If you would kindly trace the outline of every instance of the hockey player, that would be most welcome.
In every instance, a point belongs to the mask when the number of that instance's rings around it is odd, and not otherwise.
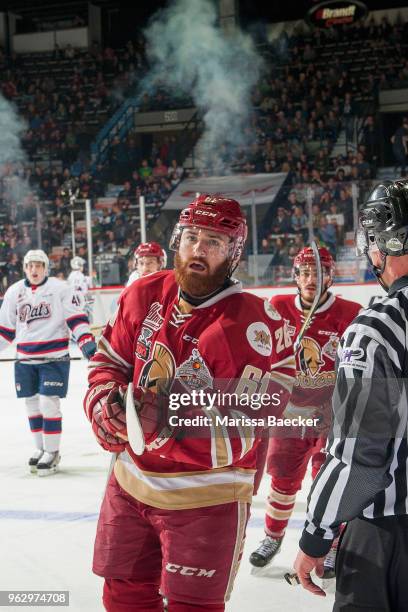
[[[69,285],[73,287],[75,291],[81,291],[85,296],[91,287],[91,281],[90,277],[85,275],[83,271],[85,264],[86,263],[84,259],[78,256],[76,256],[71,259],[70,263],[72,271],[69,275],[67,280]]]
[[[361,309],[359,304],[337,297],[328,290],[333,282],[334,262],[327,248],[319,247],[323,276],[323,292],[316,311],[297,351],[296,360],[297,365],[296,382],[284,416],[293,417],[300,415],[322,417],[322,426],[329,421],[331,411],[330,405],[335,379],[334,365],[337,347],[342,334]],[[251,554],[250,561],[253,566],[262,567],[269,563],[280,550],[287,526],[295,504],[296,493],[300,490],[309,460],[312,459],[312,479],[316,476],[325,459],[324,448],[326,441],[325,435],[317,435],[316,430],[311,430],[300,437],[296,435],[288,438],[270,437],[267,455],[267,473],[272,477],[265,518],[265,537],[258,549]],[[294,259],[293,275],[298,288],[298,295],[277,295],[271,299],[271,303],[288,324],[289,332],[294,340],[300,331],[305,317],[314,300],[317,287],[317,277],[315,257],[311,247],[304,247]],[[327,560],[326,577],[333,576],[335,549]],[[263,470],[263,464],[258,468]]]
[[[94,300],[92,294],[89,292],[92,285],[91,278],[83,273],[83,270],[86,263],[84,259],[78,256],[76,256],[71,259],[70,265],[72,270],[67,279],[69,285],[72,286],[75,292],[81,292],[85,301],[85,311],[91,321],[92,307]]]
[[[167,257],[166,253],[157,242],[146,242],[146,243],[142,243],[135,249],[134,256],[134,264],[135,268],[129,278],[126,286],[129,286],[134,280],[166,268],[167,262]]]
[[[24,271],[27,279],[18,281],[7,290],[0,312],[0,349],[17,340],[17,359],[15,365],[15,384],[18,398],[25,398],[30,428],[34,439],[35,450],[29,461],[30,471],[41,476],[55,472],[60,459],[59,451],[62,426],[62,416],[60,408],[60,398],[66,397],[70,365],[68,347],[70,330],[87,360],[94,354],[96,347],[83,306],[83,299],[69,287],[65,281],[48,277],[49,259],[43,250],[29,250],[24,258]]]
[[[98,523],[93,570],[105,579],[103,602],[108,612],[163,611],[161,593],[168,598],[168,612],[204,611],[221,612],[230,594],[242,551],[262,423],[241,422],[239,417],[281,414],[288,400],[294,378],[294,358],[292,341],[278,346],[276,340],[283,332],[284,322],[267,301],[243,292],[241,284],[231,278],[241,256],[247,233],[247,225],[237,201],[216,196],[201,195],[182,211],[169,245],[175,252],[175,270],[159,272],[137,280],[121,294],[117,313],[107,326],[91,363],[90,386],[84,406],[98,441],[106,449],[119,454],[105,494]],[[134,397],[146,441],[145,452],[137,457],[126,442],[126,419],[122,398],[130,381],[135,385]],[[256,412],[241,405],[232,409],[217,396],[221,389],[235,392],[240,403],[262,391],[267,395],[266,404]],[[216,394],[211,410],[206,400],[193,403],[193,391]],[[185,407],[176,410],[171,402],[184,396]],[[233,421],[220,425],[217,420],[229,415]],[[274,407],[268,399],[276,392],[279,397]]]

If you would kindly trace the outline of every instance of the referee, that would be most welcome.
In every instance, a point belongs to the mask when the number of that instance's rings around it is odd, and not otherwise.
[[[324,559],[344,522],[348,525],[341,536],[336,565],[336,581],[335,612],[408,612],[408,497],[407,396],[405,382],[408,370],[407,336],[408,332],[408,181],[399,180],[376,185],[361,213],[358,247],[367,257],[380,284],[387,292],[388,296],[359,315],[347,329],[341,341],[337,359],[337,378],[333,401],[333,421],[327,446],[328,456],[312,486],[308,501],[307,517],[294,567],[304,588],[317,595],[326,595],[311,579],[310,573],[314,568],[317,575],[322,576]]]

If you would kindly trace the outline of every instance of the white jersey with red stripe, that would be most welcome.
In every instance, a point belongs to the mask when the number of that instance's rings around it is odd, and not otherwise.
[[[0,312],[0,350],[16,340],[17,344],[17,358],[22,359],[50,358],[54,359],[63,357],[68,354],[70,331],[73,337],[80,345],[89,340],[94,340],[89,327],[89,321],[84,309],[84,296],[75,291],[64,281],[51,277],[39,285],[32,285],[26,280],[21,280],[14,284],[7,290]]]
[[[201,507],[234,501],[250,502],[256,465],[256,452],[260,439],[255,426],[239,423],[239,417],[249,413],[256,417],[269,413],[280,417],[291,394],[295,371],[295,363],[292,341],[278,344],[277,340],[283,333],[284,321],[268,302],[244,292],[240,283],[234,283],[196,308],[181,299],[173,271],[162,271],[140,278],[121,294],[117,313],[107,325],[98,345],[98,350],[90,362],[90,386],[85,402],[86,415],[92,421],[94,408],[113,385],[127,385],[131,380],[136,387],[147,388],[156,393],[165,384],[176,396],[197,390],[204,390],[219,398],[218,391],[226,391],[243,398],[261,394],[278,395],[277,405],[269,403],[252,410],[241,405],[230,411],[218,398],[210,411],[206,402],[180,410],[183,416],[206,417],[212,422],[198,429],[191,423],[184,422],[178,430],[169,419],[171,414],[180,415],[165,402],[161,414],[172,430],[166,433],[166,426],[146,435],[147,450],[138,457],[129,448],[120,454],[115,466],[115,474],[120,486],[137,499],[155,507],[174,509]],[[221,420],[226,412],[237,417],[216,430],[217,414]]]

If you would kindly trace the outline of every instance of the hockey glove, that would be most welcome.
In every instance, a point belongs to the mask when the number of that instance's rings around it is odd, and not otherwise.
[[[126,443],[121,441],[107,430],[102,416],[104,403],[103,405],[103,400],[96,403],[93,409],[92,416],[92,428],[99,444],[106,450],[116,453],[124,451],[126,447]]]
[[[78,345],[83,355],[86,359],[90,360],[96,352],[97,346],[94,340],[88,340],[86,341],[81,343],[81,341],[78,342]]]
[[[165,413],[160,405],[161,399],[154,393],[144,389],[134,388],[134,404],[140,420],[143,431],[148,437],[156,432],[157,428],[161,426]],[[126,395],[127,389],[115,387],[103,400],[103,419],[105,429],[114,435],[126,436]]]
[[[102,415],[105,429],[113,435],[126,435],[126,414],[125,410],[126,400],[126,387],[114,387],[102,401]]]

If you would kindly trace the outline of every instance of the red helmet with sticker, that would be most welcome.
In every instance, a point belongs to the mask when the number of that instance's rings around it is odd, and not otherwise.
[[[140,257],[156,257],[160,260],[161,268],[166,268],[167,258],[166,253],[158,243],[154,242],[145,242],[147,243],[142,243],[135,249],[134,254],[136,264]]]
[[[312,247],[305,247],[298,253],[294,259],[293,268],[294,277],[299,273],[299,269],[301,265],[316,265],[315,256]],[[321,264],[328,274],[332,277],[334,272],[334,261],[332,256],[326,247],[318,247],[318,251],[320,256]]]
[[[186,227],[194,227],[213,230],[226,235],[230,238],[231,244],[230,260],[231,258],[230,275],[236,267],[242,254],[248,232],[247,228],[246,219],[241,209],[240,205],[236,200],[217,195],[202,194],[195,199],[184,209],[180,213],[179,221],[174,230],[170,243],[170,249],[177,251],[179,247],[182,230]]]

